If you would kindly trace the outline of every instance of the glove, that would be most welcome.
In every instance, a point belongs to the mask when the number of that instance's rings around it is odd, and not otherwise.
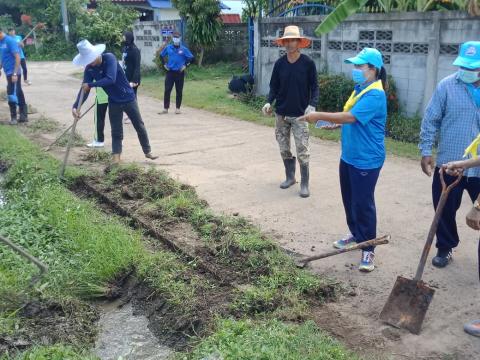
[[[312,112],[316,111],[316,108],[314,106],[310,105],[306,108],[306,109],[304,113],[306,115],[307,115]]]
[[[263,107],[262,109],[262,113],[266,116],[271,114],[272,112],[272,108],[270,103],[266,103]]]

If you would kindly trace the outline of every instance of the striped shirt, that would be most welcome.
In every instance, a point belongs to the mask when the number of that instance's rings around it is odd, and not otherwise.
[[[422,156],[431,156],[434,145],[438,142],[436,165],[440,166],[451,161],[462,160],[465,150],[473,140],[477,137],[480,132],[480,107],[477,106],[466,84],[461,81],[457,78],[457,74],[452,74],[441,81],[438,85],[427,107],[422,121],[419,146]],[[468,177],[480,177],[480,167],[475,167],[467,170],[464,175]]]

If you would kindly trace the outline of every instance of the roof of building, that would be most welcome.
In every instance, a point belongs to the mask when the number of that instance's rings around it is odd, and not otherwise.
[[[148,5],[152,7],[153,8],[173,8],[173,6],[170,0],[112,0],[113,3],[129,5]],[[228,10],[231,8],[224,4],[225,3],[220,2],[220,9],[224,10]]]
[[[221,14],[220,17],[224,24],[238,24],[242,22],[239,14]]]

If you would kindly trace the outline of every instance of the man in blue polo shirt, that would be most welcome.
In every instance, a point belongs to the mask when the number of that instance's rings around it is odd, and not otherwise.
[[[23,79],[25,84],[30,85],[31,85],[31,83],[28,79],[28,70],[26,62],[26,57],[24,51],[24,44],[22,36],[16,34],[16,29],[12,28],[8,30],[11,37],[15,38],[19,46],[21,62],[22,73]]]
[[[17,125],[17,106],[18,104],[20,115],[18,122],[28,122],[28,117],[24,94],[21,85],[21,73],[20,68],[21,60],[19,47],[15,39],[7,35],[4,31],[0,30],[0,51],[1,55],[0,60],[0,70],[3,69],[7,78],[7,94],[11,117],[10,122],[11,125]]]
[[[162,63],[167,71],[165,82],[164,105],[164,110],[160,114],[167,114],[170,106],[170,98],[173,87],[175,84],[176,94],[176,114],[180,114],[180,109],[182,100],[185,72],[186,67],[194,60],[194,57],[188,48],[181,44],[181,40],[180,33],[174,32],[172,37],[173,43],[165,47],[161,53],[160,56]],[[169,58],[167,63],[164,58]]]

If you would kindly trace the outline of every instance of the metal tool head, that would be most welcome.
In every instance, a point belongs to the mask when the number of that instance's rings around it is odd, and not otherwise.
[[[422,281],[417,281],[398,276],[392,291],[380,315],[380,319],[394,327],[406,329],[414,334],[419,334],[426,314],[433,297],[435,290],[429,287]]]

